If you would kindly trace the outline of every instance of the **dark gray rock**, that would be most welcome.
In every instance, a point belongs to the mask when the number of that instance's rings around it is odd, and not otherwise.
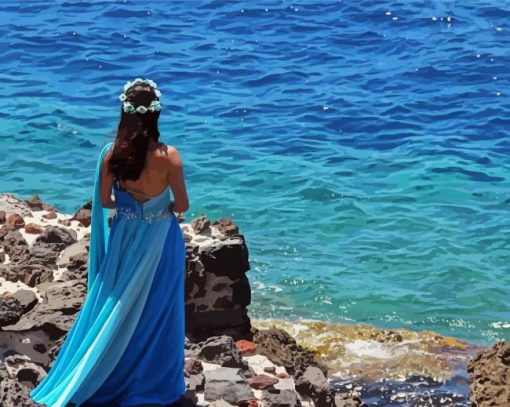
[[[232,337],[225,335],[220,336],[215,336],[208,338],[204,341],[199,343],[199,350],[196,352],[197,358],[204,360],[210,363],[218,364],[225,367],[236,367],[247,368],[247,363],[243,361],[241,356],[234,342]]]
[[[56,340],[69,331],[82,305],[86,295],[87,287],[85,280],[75,280],[67,282],[58,281],[39,286],[43,293],[43,302],[37,304],[32,310],[27,313],[15,324],[3,327],[3,331],[33,331],[40,330],[46,333],[51,339]]]
[[[319,368],[327,378],[327,368],[321,363],[315,360],[315,355],[313,351],[308,350],[297,344],[294,338],[283,329],[272,327],[273,328],[262,330],[252,328],[255,333],[253,337],[253,341],[257,346],[257,352],[265,356],[275,364],[285,367],[289,374],[297,376],[300,372],[304,372],[308,366],[315,366]]]
[[[243,276],[250,268],[248,257],[248,249],[245,243],[243,236],[241,235],[227,238],[223,240],[218,240],[203,248],[200,253],[201,260],[206,270],[211,273],[217,276],[225,276],[229,277],[233,280]]]
[[[33,264],[28,260],[22,263],[6,264],[0,264],[0,275],[9,281],[15,282],[19,280],[31,287],[33,287],[44,282],[51,281],[53,280],[53,269],[43,265]]]
[[[39,235],[36,239],[34,243],[34,247],[45,247],[49,249],[54,251],[59,252],[77,241],[77,233],[72,229],[62,227],[53,225],[45,226],[44,232]]]
[[[312,398],[317,407],[334,407],[335,403],[335,393],[333,389],[331,389],[323,372],[318,368],[314,366],[308,366],[304,372],[295,378],[295,390],[304,396]]]
[[[29,260],[29,246],[27,242],[19,230],[13,230],[3,226],[0,230],[0,244],[3,248],[5,253],[9,256],[10,263],[18,263]]]
[[[0,326],[10,325],[16,323],[21,317],[25,313],[31,310],[38,302],[36,295],[31,290],[20,290],[13,295],[6,297],[0,297]]]
[[[285,389],[281,390],[279,389],[273,388],[271,389],[263,390],[261,399],[265,407],[298,407],[303,406],[301,402],[294,391],[290,389]]]
[[[205,382],[204,397],[206,401],[213,401],[218,400],[221,398],[231,404],[238,405],[243,401],[246,401],[254,398],[253,390],[250,387],[239,373],[239,368],[222,367],[217,369],[204,372],[205,378]]]

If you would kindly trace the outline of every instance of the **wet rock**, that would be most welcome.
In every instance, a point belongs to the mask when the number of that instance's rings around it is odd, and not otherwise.
[[[341,394],[337,393],[336,395],[335,393],[334,406],[337,407],[366,407],[366,404],[361,401],[358,397],[352,397],[347,394]],[[424,406],[428,404],[423,404]]]
[[[327,368],[322,364],[316,361],[314,352],[307,350],[296,343],[295,339],[282,329],[274,327],[266,330],[254,330],[256,331],[253,337],[253,342],[257,345],[258,353],[264,355],[276,365],[284,366],[291,375],[297,375],[298,372],[304,372],[308,366],[315,366],[319,368],[326,377],[327,375]]]
[[[373,339],[379,342],[384,343],[392,342],[394,343],[398,342],[402,342],[403,339],[401,334],[395,331],[389,330],[381,330],[383,331],[378,331],[374,333],[371,335],[371,339]]]
[[[15,195],[11,193],[0,193],[0,210],[5,212],[6,216],[7,217],[13,213],[17,213],[22,216],[33,216],[31,209],[27,203],[23,200],[19,198]]]
[[[510,343],[503,340],[498,342],[491,347],[478,353],[468,364],[468,370],[471,380],[471,402],[473,407],[496,406],[510,406]]]
[[[240,370],[236,368],[226,367],[222,367],[217,369],[204,372],[205,382],[204,397],[206,401],[214,401],[222,399],[234,405],[237,405],[243,401],[247,401],[254,398],[254,394],[252,390],[241,375],[239,374]]]
[[[302,406],[301,402],[294,391],[290,389],[277,389],[273,388],[273,389],[264,390],[262,394],[262,401],[266,407],[298,407]]]
[[[35,211],[39,211],[43,210],[43,204],[40,198],[37,194],[33,194],[29,199],[25,200],[25,201],[31,209]]]

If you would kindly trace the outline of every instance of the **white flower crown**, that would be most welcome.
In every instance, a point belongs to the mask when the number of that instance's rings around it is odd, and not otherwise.
[[[155,82],[149,79],[144,80],[140,78],[136,78],[133,82],[128,81],[124,86],[124,93],[119,95],[119,100],[124,101],[123,108],[124,112],[128,113],[133,114],[137,112],[143,114],[150,110],[152,112],[161,110],[161,105],[159,100],[153,100],[148,107],[141,105],[136,108],[128,101],[126,101],[127,97],[125,93],[128,89],[135,85],[143,83],[150,85],[155,91],[155,93],[158,98],[161,96],[161,92],[157,88],[157,86]]]

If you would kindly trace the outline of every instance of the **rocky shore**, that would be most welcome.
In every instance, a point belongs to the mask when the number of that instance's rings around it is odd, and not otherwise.
[[[202,215],[188,223],[179,218],[187,249],[186,276],[186,353],[185,371],[187,392],[179,405],[218,406],[361,406],[365,405],[426,406],[510,406],[510,344],[503,341],[488,349],[430,332],[413,332],[406,330],[385,330],[362,324],[342,325],[316,321],[293,322],[250,318],[251,289],[247,273],[250,269],[248,247],[239,229],[229,217],[212,222]],[[26,200],[4,192],[0,197],[0,341],[3,362],[0,366],[0,406],[34,406],[28,394],[50,369],[86,296],[91,203],[87,202],[73,214],[64,214],[34,196]]]

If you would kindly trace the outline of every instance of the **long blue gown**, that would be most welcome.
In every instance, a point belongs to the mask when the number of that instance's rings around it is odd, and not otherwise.
[[[185,318],[184,303],[184,286],[186,253],[184,240],[176,216],[167,208],[170,201],[170,191],[168,187],[160,194],[143,203],[134,199],[130,193],[114,186],[116,211],[109,231],[107,220],[107,208],[102,207],[100,195],[100,176],[102,159],[113,143],[108,143],[102,150],[97,163],[92,203],[87,296],[48,374],[30,393],[32,400],[50,406],[65,406],[70,402],[80,405],[131,406],[141,404],[170,404],[176,401],[185,393],[184,368]]]

